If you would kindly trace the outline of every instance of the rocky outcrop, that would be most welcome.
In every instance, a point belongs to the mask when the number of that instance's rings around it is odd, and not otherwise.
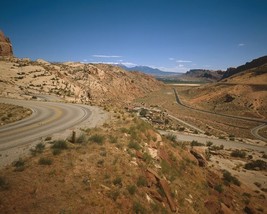
[[[245,71],[249,69],[255,68],[263,65],[267,63],[267,56],[263,56],[263,57],[258,58],[251,61],[252,62],[247,62],[247,63],[236,68],[228,68],[226,72],[224,74],[222,78],[223,79],[227,78],[241,72]]]
[[[1,30],[0,32],[0,57],[11,57],[13,56],[13,52],[12,45],[9,38],[5,37],[4,33]]]

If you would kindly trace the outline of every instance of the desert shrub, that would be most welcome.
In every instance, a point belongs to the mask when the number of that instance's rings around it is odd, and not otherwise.
[[[138,202],[134,202],[133,205],[133,212],[137,214],[143,214],[147,213],[146,209]]]
[[[240,186],[241,183],[240,182],[236,177],[232,176],[230,172],[226,170],[223,172],[223,179],[225,183],[225,184],[229,184],[232,183],[238,186]]]
[[[197,142],[199,141],[193,140],[191,143],[192,148],[194,146],[204,146],[204,144],[202,143]]]
[[[122,184],[122,178],[121,177],[117,177],[113,180],[113,184],[116,186],[120,186],[121,188]]]
[[[32,149],[30,150],[32,155],[34,155],[34,156],[43,152],[45,148],[45,144],[41,143],[38,143],[35,147],[35,149]]]
[[[178,131],[182,131],[181,132],[185,130],[185,127],[179,127]]]
[[[105,137],[103,135],[97,134],[92,135],[89,139],[90,141],[95,143],[99,145],[103,145],[105,140]]]
[[[253,160],[250,162],[245,164],[244,168],[248,170],[253,170],[257,169],[262,170],[267,170],[267,163],[265,161],[261,160]]]
[[[140,112],[140,116],[145,117],[147,115],[148,111],[147,109],[142,108]]]
[[[223,186],[220,184],[217,184],[217,186],[216,184],[214,188],[217,192],[222,193],[223,191]]]
[[[53,139],[51,138],[53,137],[49,136],[45,138],[45,141],[49,141]]]
[[[207,146],[209,147],[213,145],[213,142],[209,141],[207,141],[206,143],[206,147]]]
[[[176,142],[176,138],[177,139],[175,135],[171,134],[167,134],[169,135],[166,135],[166,138],[171,141],[174,142]]]
[[[18,159],[20,160],[18,160],[14,162],[13,163],[14,168],[15,166],[15,171],[23,171],[25,168],[25,161],[20,158]]]
[[[120,194],[121,193],[117,190],[113,190],[109,193],[109,197],[114,201],[116,201],[118,197]]]
[[[233,151],[232,151],[230,155],[233,157],[245,158],[246,157],[246,153],[247,152],[243,151],[237,149]]]
[[[145,152],[143,155],[143,159],[147,164],[151,163],[153,159],[151,155],[149,153]]]
[[[146,177],[143,176],[139,176],[137,180],[137,186],[139,187],[148,185],[147,184],[147,182]]]
[[[128,147],[136,150],[140,150],[141,148],[141,146],[139,145],[140,144],[131,140],[128,145]]]
[[[109,136],[109,142],[113,144],[119,143],[118,142],[118,138],[114,136]]]
[[[224,146],[223,145],[217,146],[218,145],[213,145],[209,148],[212,150],[220,150],[224,149]]]
[[[267,155],[264,153],[262,156],[262,158],[267,159]]]
[[[128,184],[127,189],[130,195],[134,195],[136,191],[136,186],[134,185],[129,185]]]
[[[52,164],[52,160],[51,159],[42,157],[42,158],[39,159],[38,163],[41,165],[51,165]]]
[[[83,134],[82,134],[76,139],[75,143],[79,144],[86,143],[86,136]]]
[[[68,148],[67,142],[63,140],[59,140],[55,141],[51,144],[53,144],[51,148],[54,149],[64,150]]]
[[[1,176],[0,177],[0,190],[5,190],[9,189],[9,184],[5,177]]]

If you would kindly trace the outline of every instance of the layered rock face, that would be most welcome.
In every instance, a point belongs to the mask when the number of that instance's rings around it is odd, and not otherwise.
[[[0,32],[0,57],[9,57],[13,56],[13,52],[12,45],[9,38],[5,37],[4,33],[1,30]]]

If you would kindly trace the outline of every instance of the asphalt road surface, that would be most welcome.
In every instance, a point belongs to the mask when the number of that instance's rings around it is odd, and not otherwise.
[[[22,106],[31,109],[33,113],[31,116],[19,121],[9,124],[0,127],[0,151],[4,151],[15,147],[30,143],[40,138],[40,137],[44,137],[54,133],[62,131],[66,129],[74,126],[86,120],[90,117],[92,113],[89,106],[77,104],[68,104],[64,103],[50,102],[30,101],[0,98],[0,103],[7,103]]]

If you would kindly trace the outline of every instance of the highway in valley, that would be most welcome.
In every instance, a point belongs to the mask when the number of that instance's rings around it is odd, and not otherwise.
[[[174,94],[175,94],[176,102],[177,104],[187,108],[194,111],[203,112],[209,114],[219,115],[220,116],[230,118],[235,118],[241,120],[256,122],[258,122],[262,123],[262,124],[250,130],[252,135],[258,139],[263,141],[267,142],[267,139],[264,137],[259,135],[258,132],[260,130],[266,127],[267,127],[267,120],[256,118],[245,117],[232,115],[228,115],[219,113],[212,112],[200,109],[197,109],[186,105],[182,103],[175,88],[173,88]]]
[[[69,104],[65,103],[51,102],[31,101],[0,98],[0,103],[5,103],[22,106],[28,108],[32,110],[31,116],[19,121],[5,125],[0,127],[0,151],[4,151],[12,148],[30,143],[38,139],[64,130],[74,126],[88,119],[92,116],[92,112],[89,106],[77,104]]]

